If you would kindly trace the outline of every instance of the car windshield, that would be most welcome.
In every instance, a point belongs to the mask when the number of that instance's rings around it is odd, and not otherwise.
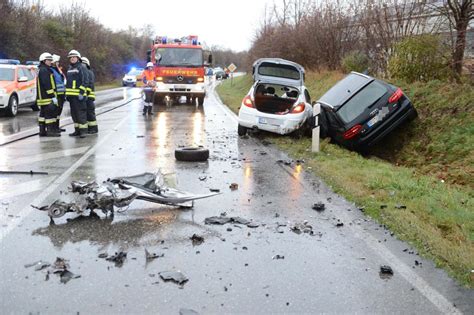
[[[127,74],[127,75],[134,76],[140,75],[143,71],[143,69],[132,69],[134,70],[130,70]]]
[[[340,118],[346,123],[353,121],[357,117],[365,111],[368,107],[372,105],[376,102],[388,92],[387,88],[375,80],[361,90],[342,106],[337,112]]]
[[[6,68],[0,68],[0,81],[14,81],[14,69]]]
[[[350,74],[340,81],[335,85],[321,97],[319,101],[334,107],[337,107],[341,105],[350,97],[355,93],[360,90],[361,87],[369,83],[372,79],[367,77],[356,74]]]
[[[155,57],[159,64],[163,66],[180,66],[201,67],[203,64],[203,54],[201,49],[193,48],[158,48]]]
[[[277,64],[265,62],[258,66],[258,73],[261,75],[276,77],[279,77],[289,79],[300,80],[300,72],[294,66],[281,64]]]

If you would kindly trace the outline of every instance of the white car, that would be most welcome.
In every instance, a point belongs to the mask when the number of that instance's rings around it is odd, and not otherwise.
[[[126,74],[125,74],[122,80],[123,86],[133,86],[133,87],[137,86],[137,82],[142,80],[142,74],[144,69],[142,68],[133,68]]]
[[[312,116],[312,109],[310,96],[308,91],[304,84],[304,69],[301,65],[287,60],[276,58],[263,58],[256,61],[253,65],[253,73],[254,83],[249,92],[244,98],[239,111],[238,120],[238,134],[242,136],[246,134],[249,129],[267,131],[283,135],[293,133],[298,133],[302,134],[310,131],[310,123]]]

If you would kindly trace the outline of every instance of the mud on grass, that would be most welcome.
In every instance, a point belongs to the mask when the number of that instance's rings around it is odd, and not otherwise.
[[[311,171],[322,178],[336,192],[365,209],[365,213],[386,225],[400,238],[415,246],[421,254],[434,260],[437,265],[444,268],[454,277],[467,286],[474,287],[474,281],[470,271],[474,269],[474,213],[472,209],[474,202],[474,192],[471,185],[459,185],[448,180],[442,183],[436,172],[432,173],[429,167],[423,170],[413,167],[397,166],[375,156],[366,158],[326,141],[322,141],[320,154],[310,153],[311,139],[306,138],[295,142],[293,138],[266,134],[266,139],[288,152],[294,159],[304,159],[306,168],[311,167]],[[234,85],[230,88],[230,82],[224,82],[217,89],[222,101],[237,113],[242,99],[252,84],[251,76],[246,76],[234,78]],[[309,73],[307,75],[306,83],[311,92],[312,99],[316,99],[345,75],[337,72]],[[408,156],[420,154],[408,148],[402,155],[396,155],[400,160],[404,153]],[[410,165],[418,165],[425,157],[413,157]],[[418,98],[415,87],[406,91],[412,97]],[[433,108],[421,109],[421,118],[427,112]],[[438,105],[438,112],[443,106]],[[455,153],[447,152],[448,156]],[[467,99],[463,97],[457,101]],[[436,168],[435,163],[430,166]]]

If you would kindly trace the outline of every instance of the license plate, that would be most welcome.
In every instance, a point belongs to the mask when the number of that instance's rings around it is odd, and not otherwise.
[[[187,87],[183,85],[175,85],[174,88],[177,89],[184,89]]]
[[[267,124],[267,122],[266,118],[260,117],[259,116],[258,121],[259,123],[263,124]]]
[[[371,120],[369,120],[367,124],[369,128],[373,126],[374,124],[378,122],[378,116],[373,117]]]

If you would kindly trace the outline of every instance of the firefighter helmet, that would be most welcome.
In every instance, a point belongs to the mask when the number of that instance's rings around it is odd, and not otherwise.
[[[72,50],[68,53],[67,58],[76,57],[81,58],[81,54],[76,50]]]
[[[153,67],[153,63],[152,62],[148,62],[146,66],[148,68],[149,67]]]
[[[56,63],[60,61],[60,56],[55,54],[52,55],[53,61],[55,63]]]
[[[81,59],[83,63],[90,67],[90,62],[87,57],[82,57]]]
[[[39,60],[40,62],[44,62],[46,60],[51,60],[51,61],[53,60],[53,56],[49,53],[47,52],[40,54]]]

